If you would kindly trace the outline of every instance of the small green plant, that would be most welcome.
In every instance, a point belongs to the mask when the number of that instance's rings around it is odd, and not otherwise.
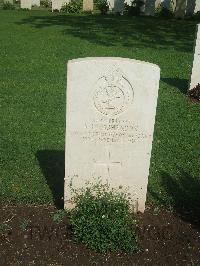
[[[51,6],[51,2],[48,0],[41,0],[40,3],[40,5],[46,8],[50,8]]]
[[[21,221],[19,226],[22,231],[26,231],[28,229],[30,222],[30,220],[25,219]]]
[[[57,210],[52,216],[52,218],[55,223],[59,223],[63,221],[64,218],[66,213],[65,210]]]
[[[109,6],[107,0],[99,0],[96,2],[96,6],[101,13],[103,15],[107,14],[109,9]]]
[[[10,229],[10,226],[9,225],[5,223],[1,223],[0,226],[0,230],[3,230]]]
[[[14,10],[15,8],[16,7],[12,4],[8,2],[4,2],[6,3],[3,3],[3,9],[6,10]]]
[[[72,1],[67,4],[66,3],[63,7],[62,5],[61,11],[63,12],[70,13],[81,13],[82,9],[82,1],[76,1],[72,0]]]
[[[74,198],[75,207],[71,212],[70,220],[76,238],[90,248],[100,252],[115,251],[133,251],[138,249],[137,236],[134,229],[134,225],[136,224],[136,218],[134,214],[130,212],[129,202],[124,193],[120,193],[109,189],[106,185],[96,184],[98,185],[93,185],[80,192],[76,192]]]

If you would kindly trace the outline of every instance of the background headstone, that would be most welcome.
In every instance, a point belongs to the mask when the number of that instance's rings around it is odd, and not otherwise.
[[[155,14],[155,0],[146,0],[145,9],[145,15],[150,16],[154,16]]]
[[[185,0],[177,0],[176,2],[175,17],[179,18],[183,18],[184,17],[186,13],[186,9],[187,1]]]
[[[156,0],[155,3],[155,8],[158,8],[160,6],[161,2],[161,0]]]
[[[32,0],[32,6],[40,6],[40,0]]]
[[[124,0],[114,0],[114,12],[117,13],[122,13],[124,8]]]
[[[83,11],[93,11],[93,0],[83,0]]]
[[[195,11],[196,14],[199,10],[200,12],[200,0],[196,0]]]
[[[113,11],[111,10],[114,10],[114,1],[116,0],[110,0],[109,2],[108,0],[109,10]]]
[[[198,24],[197,27],[196,41],[195,45],[194,52],[193,64],[191,77],[189,89],[192,89],[197,86],[199,82],[200,85],[200,24]]]
[[[66,5],[64,4],[69,3],[69,0],[52,0],[52,11],[56,10],[60,11],[63,5]]]
[[[65,208],[71,207],[71,188],[76,189],[84,187],[87,181],[91,182],[96,178],[101,178],[103,183],[107,183],[112,187],[117,189],[129,187],[129,191],[133,201],[133,206],[140,211],[144,211],[146,196],[150,161],[157,101],[159,85],[160,71],[158,66],[148,63],[135,60],[119,58],[85,58],[74,60],[68,62],[67,89],[67,107],[66,130],[65,163],[65,197],[64,195]]]
[[[21,0],[20,2],[20,4],[21,2],[20,7],[26,9],[30,9],[31,10],[32,5],[32,1],[30,0]]]

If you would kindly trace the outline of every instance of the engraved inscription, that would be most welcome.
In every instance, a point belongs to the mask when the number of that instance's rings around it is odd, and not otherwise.
[[[75,135],[79,135],[79,137],[81,137],[84,142],[93,142],[98,143],[96,142],[109,143],[133,143],[149,137],[151,135],[147,134],[134,123],[130,121],[125,119],[113,118],[103,118],[103,119],[91,121],[90,123],[88,122],[85,123],[85,130],[81,131],[73,131],[72,134]]]
[[[127,79],[125,78],[120,69],[116,69],[109,75],[105,75],[98,80],[95,86],[95,89],[93,97],[94,105],[97,110],[102,114],[107,116],[116,115],[121,113],[125,111],[133,101],[133,89],[131,85]]]

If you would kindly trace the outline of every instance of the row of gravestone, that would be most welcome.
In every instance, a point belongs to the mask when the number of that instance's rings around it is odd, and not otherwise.
[[[68,62],[67,84],[67,101],[66,134],[65,159],[65,189],[64,200],[65,208],[69,208],[73,207],[72,194],[73,189],[82,189],[89,183],[94,183],[100,179],[103,184],[107,184],[113,188],[122,191],[127,188],[130,195],[130,201],[134,210],[144,212],[145,206],[150,162],[156,109],[160,75],[160,68],[156,65],[132,59],[116,58],[84,58],[82,59],[72,60]],[[191,79],[190,84],[190,90],[200,82],[200,25],[199,23],[197,34]]]
[[[169,0],[144,0],[145,3],[143,7],[141,7],[142,11],[143,12],[147,15],[154,16],[156,8],[161,4],[162,4],[162,6],[169,9],[171,5],[176,17],[183,17],[186,15],[192,15],[197,12],[200,11],[200,0],[173,0],[175,1]],[[115,12],[123,12],[124,4],[124,0],[112,0],[108,1],[110,9],[114,11]],[[32,6],[40,6],[40,0],[21,0],[21,8],[31,9]],[[60,10],[63,5],[70,2],[70,0],[52,0],[52,11],[55,10]],[[92,11],[93,9],[93,0],[83,0],[83,11]],[[125,2],[129,5],[131,5],[132,0],[125,0]],[[13,4],[13,0],[4,0],[4,2],[8,2]]]

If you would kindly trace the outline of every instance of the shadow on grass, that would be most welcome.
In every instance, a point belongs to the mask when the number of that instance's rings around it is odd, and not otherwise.
[[[141,47],[145,48],[166,49],[166,47],[185,52],[192,52],[193,48],[196,24],[198,22],[187,20],[189,21],[169,19],[170,20],[146,17],[132,17],[109,15],[105,16],[97,15],[76,15],[50,14],[47,16],[33,16],[31,15],[23,19],[19,22],[16,23],[20,25],[29,24],[33,27],[40,29],[54,26],[59,26],[63,34],[81,39],[86,40],[92,43],[107,46],[111,46],[120,45],[125,47],[136,48]],[[58,32],[58,27],[54,28]]]
[[[38,150],[36,154],[37,159],[38,159],[41,170],[47,181],[47,183],[52,192],[54,200],[54,203],[58,209],[63,208],[64,204],[63,198],[64,196],[64,164],[65,164],[64,160],[65,156],[64,155],[64,151],[48,150]]]
[[[188,86],[189,82],[187,79],[171,78],[161,78],[161,82],[162,81],[167,84],[174,87],[178,88],[181,93],[186,94],[188,90]]]
[[[181,219],[192,224],[200,230],[200,177],[195,177],[190,174],[183,171],[180,171],[180,176],[176,177],[176,178],[171,176],[165,172],[160,173],[161,182],[161,186],[169,201],[168,203],[173,206],[176,212]],[[158,192],[150,188],[149,191],[150,195],[157,201],[166,206],[166,199],[162,197]]]

